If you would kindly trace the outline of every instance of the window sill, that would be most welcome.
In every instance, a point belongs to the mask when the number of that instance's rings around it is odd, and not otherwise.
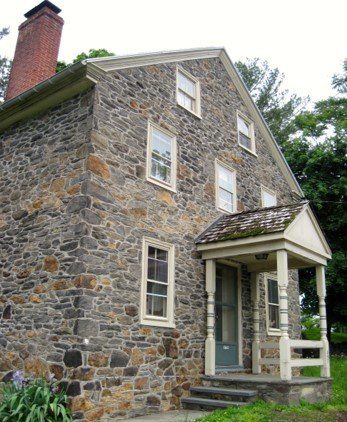
[[[201,113],[196,113],[193,111],[184,106],[177,102],[177,105],[181,108],[187,111],[194,116],[201,120],[202,120]]]
[[[159,328],[174,328],[177,326],[173,323],[168,321],[162,320],[143,319],[141,319],[140,324],[146,326],[151,326]]]
[[[251,150],[244,146],[239,142],[239,146],[246,151],[256,157],[258,157],[257,153],[255,151]]]
[[[173,187],[166,184],[158,180],[147,176],[146,179],[149,182],[156,185],[161,187],[174,193],[177,193],[176,187]]]

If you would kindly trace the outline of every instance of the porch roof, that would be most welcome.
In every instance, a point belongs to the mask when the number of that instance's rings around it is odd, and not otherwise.
[[[264,208],[232,214],[224,215],[217,220],[202,233],[196,240],[196,244],[204,244],[214,242],[250,237],[268,233],[283,232],[287,227],[302,210],[308,201],[286,205]]]
[[[297,203],[260,209],[222,216],[211,225],[196,239],[197,249],[202,252],[202,259],[231,259],[247,265],[249,271],[264,271],[276,269],[276,250],[287,250],[289,267],[294,268],[303,268],[318,265],[326,265],[326,261],[331,257],[331,251],[323,233],[307,201],[302,201]],[[265,262],[260,262],[256,255],[266,253],[268,257]]]

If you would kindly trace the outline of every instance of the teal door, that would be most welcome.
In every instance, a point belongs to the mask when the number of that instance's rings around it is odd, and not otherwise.
[[[216,363],[216,366],[230,366],[239,364],[238,357],[238,296],[237,269],[228,266],[217,264],[216,271],[216,291],[215,314]]]

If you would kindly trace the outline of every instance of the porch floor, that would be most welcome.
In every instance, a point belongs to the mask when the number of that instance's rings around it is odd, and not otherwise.
[[[233,373],[225,373],[212,376],[203,376],[202,379],[206,381],[210,381],[213,380],[218,381],[247,383],[276,384],[280,384],[301,385],[306,384],[326,382],[332,379],[331,378],[309,377],[300,376],[294,377],[293,376],[291,381],[281,380],[279,375],[261,374],[257,375],[253,374]]]

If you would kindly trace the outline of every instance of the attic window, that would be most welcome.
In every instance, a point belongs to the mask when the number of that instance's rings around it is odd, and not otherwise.
[[[262,186],[261,189],[261,204],[263,208],[275,206],[277,205],[277,201],[276,194],[272,191]]]
[[[253,122],[239,112],[238,111],[237,116],[238,139],[239,144],[246,150],[255,154],[255,149],[254,130],[254,126]]]
[[[181,106],[197,116],[200,117],[200,85],[198,80],[182,68],[177,68],[177,89],[176,91],[177,103]]]

